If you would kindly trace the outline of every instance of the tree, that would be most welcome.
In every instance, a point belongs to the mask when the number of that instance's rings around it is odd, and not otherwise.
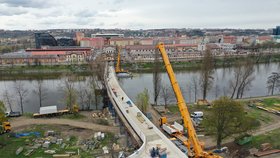
[[[13,110],[12,105],[14,101],[12,97],[9,93],[8,90],[5,90],[3,94],[3,98],[6,103],[9,107],[10,111],[13,112]]]
[[[47,92],[47,90],[44,86],[43,81],[40,77],[40,79],[37,79],[36,82],[35,89],[33,90],[33,94],[34,93],[38,96],[40,108],[41,107],[43,106],[43,102],[46,98],[47,96],[46,90]]]
[[[236,99],[244,97],[243,96],[245,91],[250,89],[249,88],[251,87],[251,83],[254,79],[253,72],[254,74],[254,67],[253,63],[249,60],[248,59],[245,63],[243,62],[237,62],[237,63],[234,68],[234,77],[231,81],[230,79],[230,89],[232,89],[231,100],[236,94]]]
[[[105,73],[105,68],[106,68],[104,60],[103,62],[103,57],[101,56],[97,56],[94,61],[91,61],[89,65],[90,67],[91,72],[95,74],[94,75],[98,78],[97,79],[101,84],[103,89],[104,86],[105,88],[105,75],[108,76]]]
[[[267,82],[267,86],[268,90],[271,94],[272,96],[274,93],[275,88],[280,87],[280,73],[275,72],[271,72],[273,73],[268,77]]]
[[[169,101],[172,96],[172,90],[166,85],[164,85],[163,87],[162,85],[161,94],[162,99],[163,97],[165,109],[167,109],[167,106]]]
[[[160,68],[159,56],[159,52],[157,48],[155,51],[154,65],[153,68],[153,80],[154,96],[154,104],[156,107],[158,99],[160,93],[161,87],[161,83]]]
[[[137,105],[143,113],[146,113],[149,105],[149,97],[148,90],[145,88],[143,92],[138,94],[136,98],[136,101]]]
[[[202,92],[203,99],[206,99],[207,93],[211,88],[213,83],[213,79],[215,79],[212,77],[213,71],[213,57],[211,51],[208,49],[207,49],[204,55],[202,60],[201,73],[200,81]]]
[[[66,107],[67,105],[68,109],[73,110],[74,105],[77,103],[77,94],[76,90],[74,86],[74,82],[71,80],[69,79],[74,77],[75,76],[66,75],[64,78],[63,83],[63,87],[62,87],[65,93],[66,99],[65,98]]]
[[[94,93],[96,109],[98,108],[99,98],[97,98],[101,95],[100,91],[105,87],[105,76],[109,76],[106,74],[105,73],[105,67],[106,69],[105,63],[103,60],[102,56],[97,56],[94,61],[90,62],[90,69],[92,73],[92,74],[90,77],[90,85],[89,83],[90,90],[85,93],[87,93],[88,103],[90,103],[90,97],[94,96],[93,95]]]
[[[89,99],[90,96],[94,96],[94,100],[96,108],[97,109],[98,109],[98,105],[100,101],[99,98],[100,94],[101,96],[101,91],[103,87],[104,87],[102,82],[99,80],[97,75],[93,74],[90,78],[90,83],[89,85],[90,89],[87,93]]]
[[[24,103],[27,95],[28,95],[28,89],[25,88],[23,82],[21,81],[15,81],[15,86],[14,86],[16,93],[18,96],[18,101],[20,105],[21,109],[21,110],[22,115],[24,111],[23,106]]]
[[[5,113],[6,109],[4,104],[0,99],[0,122],[2,122],[6,121]]]
[[[194,102],[198,101],[197,100],[198,89],[199,87],[198,88],[199,85],[197,77],[193,76],[191,80],[191,83],[192,87],[191,85],[193,92],[194,90]]]
[[[86,103],[87,91],[87,87],[82,85],[80,81],[79,80],[78,89],[78,94],[77,92],[79,99],[79,104],[81,105],[81,109],[85,110],[83,109],[85,108],[84,105]]]
[[[259,125],[258,123],[256,126],[255,120],[250,117],[247,116],[245,112],[244,107],[238,102],[228,98],[229,97],[222,97],[219,99],[214,101],[212,107],[209,111],[209,112],[206,116],[207,119],[203,119],[203,124],[207,132],[214,135],[217,141],[217,147],[220,148],[221,146],[222,140],[235,134],[242,134],[250,130]]]

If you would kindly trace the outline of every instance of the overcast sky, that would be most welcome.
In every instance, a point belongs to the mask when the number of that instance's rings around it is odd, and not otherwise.
[[[280,25],[280,0],[0,0],[0,29],[8,29],[12,30],[17,29],[39,29],[70,28],[104,28],[139,29],[162,28],[261,28],[265,29],[269,28],[273,28],[277,25]]]

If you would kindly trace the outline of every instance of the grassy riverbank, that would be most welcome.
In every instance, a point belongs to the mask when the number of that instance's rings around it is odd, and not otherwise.
[[[229,67],[234,66],[237,62],[241,61],[245,61],[249,59],[254,63],[258,64],[263,63],[267,63],[280,62],[280,54],[275,54],[271,55],[255,56],[246,57],[248,56],[240,57],[216,58],[214,60],[214,64],[215,68],[225,67]],[[200,69],[202,62],[202,60],[192,60],[190,61],[182,61],[174,62],[176,61],[171,62],[172,66],[175,70],[195,70]],[[133,72],[140,72],[138,71],[145,72],[151,72],[155,63],[151,62],[149,63],[127,63],[123,64],[123,68]],[[163,71],[165,70],[164,63],[161,63],[161,70]]]
[[[0,79],[4,80],[16,78],[17,79],[29,79],[41,77],[46,78],[59,78],[62,74],[69,73],[73,73],[79,75],[90,75],[89,64],[83,64],[81,65],[40,65],[34,66],[0,66]],[[235,57],[215,57],[214,62],[215,68],[226,67],[230,67],[235,65],[239,61],[245,61],[249,59],[256,64],[265,63],[280,62],[280,54],[275,54],[271,55],[253,56],[247,57],[249,56]],[[122,66],[123,68],[132,72],[152,72],[154,64],[153,62],[142,62],[137,63],[123,63]],[[201,60],[181,61],[175,61],[171,62],[172,66],[175,70],[199,70],[203,61]],[[161,61],[161,71],[165,71],[164,63]]]
[[[87,63],[82,65],[50,65],[30,66],[18,66],[0,67],[0,78],[1,80],[20,79],[34,79],[38,78],[49,79],[53,79],[61,77],[61,75],[68,73],[75,74],[78,76],[86,76],[90,74]]]

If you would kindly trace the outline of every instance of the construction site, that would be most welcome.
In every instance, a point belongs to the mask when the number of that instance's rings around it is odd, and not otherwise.
[[[66,109],[58,110],[57,106],[50,106],[40,107],[40,111],[27,116],[23,116],[19,113],[15,112],[6,113],[0,127],[0,157],[53,157],[57,158],[68,157],[116,157],[120,158],[127,157],[176,158],[191,157],[198,158],[265,157],[279,157],[279,141],[278,143],[280,125],[278,121],[280,116],[279,108],[280,102],[279,96],[275,96],[266,98],[257,98],[243,99],[234,101],[229,99],[230,103],[235,103],[243,109],[246,117],[252,119],[252,124],[255,128],[249,128],[239,133],[235,133],[227,137],[218,143],[215,137],[216,133],[210,133],[205,122],[210,119],[211,113],[218,102],[211,102],[204,99],[200,99],[195,103],[191,105],[187,105],[167,54],[163,43],[159,43],[156,48],[160,54],[174,94],[177,104],[169,106],[150,106],[144,112],[142,103],[133,101],[122,88],[119,83],[119,78],[130,78],[134,75],[121,67],[121,47],[117,47],[117,56],[116,63],[107,62],[103,65],[105,86],[103,90],[105,92],[103,97],[108,107],[101,111],[80,111],[78,106],[74,105],[71,109]],[[237,129],[244,124],[234,124],[236,119],[229,119],[229,124],[233,124]]]

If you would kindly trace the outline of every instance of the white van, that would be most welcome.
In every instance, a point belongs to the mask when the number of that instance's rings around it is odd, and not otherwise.
[[[203,116],[203,112],[201,111],[196,111],[192,113],[191,116],[191,117],[196,118],[202,118]]]

